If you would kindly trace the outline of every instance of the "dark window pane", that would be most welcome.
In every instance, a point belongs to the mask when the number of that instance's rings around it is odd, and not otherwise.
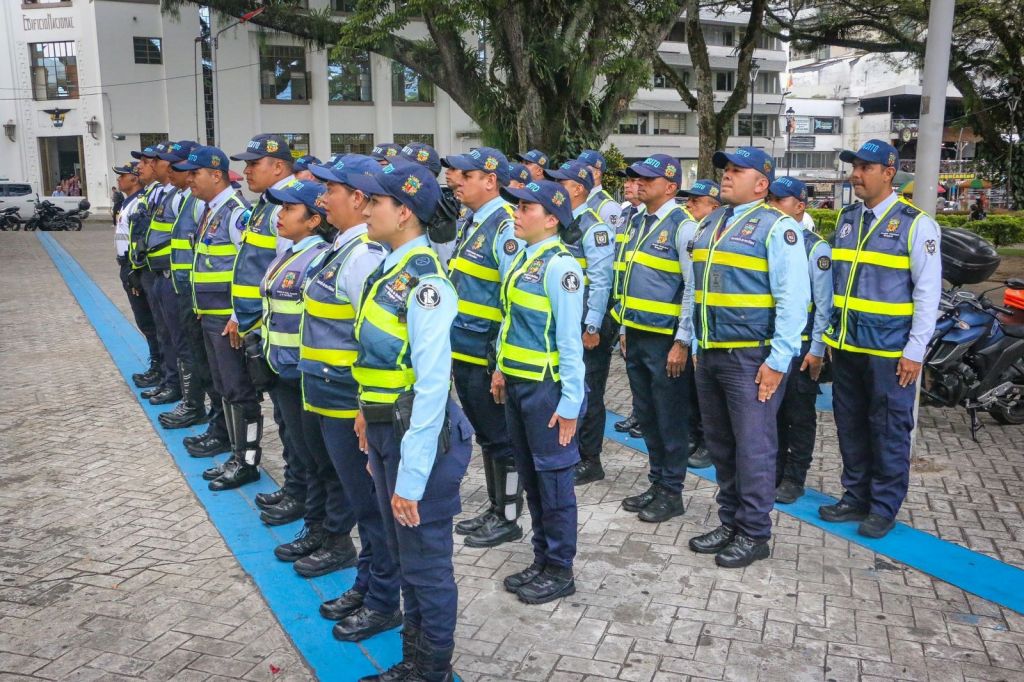
[[[371,133],[331,133],[331,154],[343,154],[347,153],[360,154],[369,154],[374,146],[373,141],[373,137]]]
[[[396,62],[392,62],[392,94],[393,102],[400,103],[409,103],[420,102],[429,103],[434,101],[434,91],[433,84],[412,70]]]
[[[29,44],[31,67],[31,73],[34,99],[41,100],[78,98],[77,60],[75,44],[72,40],[63,42],[33,43]]]
[[[162,47],[160,38],[134,37],[133,42],[135,63],[140,64],[162,64]]]
[[[360,52],[348,59],[342,59],[330,58],[327,66],[329,101],[336,102],[371,102],[373,98],[369,54],[365,52]]]
[[[262,101],[308,101],[309,97],[304,47],[273,45],[265,45],[260,48],[260,75],[261,97]]]

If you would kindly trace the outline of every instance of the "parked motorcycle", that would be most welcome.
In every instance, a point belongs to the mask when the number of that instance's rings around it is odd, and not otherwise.
[[[976,234],[959,228],[942,228],[942,277],[953,286],[943,292],[937,324],[926,354],[922,398],[923,403],[944,407],[963,406],[971,418],[971,435],[974,440],[981,425],[978,412],[985,411],[1001,424],[1024,424],[1024,324],[1015,323],[1015,309],[998,305],[987,298],[987,294],[1006,286],[1009,292],[1024,292],[1024,279],[1012,278],[1002,284],[979,293],[964,290],[962,286],[983,283],[997,270],[1000,258],[992,245]]]
[[[89,216],[88,211],[91,205],[85,198],[79,202],[78,208],[67,213],[61,208],[46,200],[37,200],[35,214],[25,222],[25,231],[41,230],[45,231],[82,230],[82,218]]]
[[[0,208],[0,231],[17,231],[21,229],[23,222],[20,216],[19,210],[17,206]]]

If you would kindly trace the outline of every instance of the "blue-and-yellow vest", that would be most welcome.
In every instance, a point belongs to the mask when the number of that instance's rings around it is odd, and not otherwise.
[[[230,290],[232,306],[238,322],[240,333],[248,333],[260,325],[262,307],[259,285],[271,262],[276,258],[277,236],[274,213],[277,207],[262,196],[254,206],[245,227],[234,264]]]
[[[359,349],[351,372],[359,385],[361,401],[372,403],[393,403],[401,393],[412,390],[416,377],[412,364],[407,319],[409,296],[418,283],[430,278],[445,279],[444,271],[434,250],[427,245],[410,249],[401,260],[391,267],[378,279],[367,280],[355,327],[355,336]]]
[[[146,261],[147,267],[153,272],[170,270],[170,263],[172,231],[179,212],[174,206],[181,191],[177,187],[172,187],[164,193],[151,218],[145,235]]]
[[[831,321],[823,336],[824,343],[836,349],[894,358],[901,357],[909,337],[914,309],[910,254],[914,231],[923,212],[901,197],[866,231],[862,229],[863,203],[857,203],[844,209],[838,217],[832,252],[834,294]]]
[[[191,288],[190,276],[194,255],[192,243],[199,226],[198,222],[199,218],[196,214],[196,207],[199,200],[192,194],[191,190],[186,190],[184,199],[180,207],[171,232],[171,242],[170,267],[174,289],[177,294],[191,296]]]
[[[510,204],[504,203],[479,224],[466,226],[455,253],[449,264],[449,276],[458,296],[458,313],[454,321],[451,338],[453,359],[486,367],[489,347],[496,336],[502,319],[500,296],[501,278],[498,262],[495,255],[496,249],[504,248],[505,244],[496,244],[497,235],[504,224],[513,219],[514,210]],[[459,330],[471,332],[467,334]]]
[[[595,212],[599,216],[604,206],[610,202],[614,203],[614,200],[608,192],[602,188],[600,191],[588,197],[585,203],[587,207]]]
[[[298,368],[300,352],[300,336],[303,308],[303,289],[311,268],[331,245],[321,239],[298,251],[289,250],[274,259],[260,284],[263,310],[262,321],[262,335],[265,357],[272,370],[284,379],[297,380],[301,377]]]
[[[349,259],[358,244],[366,244],[372,249],[385,250],[365,234],[358,238],[350,240],[335,252],[327,254],[317,273],[308,279],[304,290],[302,323],[300,339],[299,368],[302,375],[304,409],[317,414],[340,419],[354,419],[358,411],[358,385],[351,373],[359,349],[355,339],[355,308],[351,300],[338,298],[336,279],[345,271]]]
[[[248,208],[240,194],[234,193],[216,211],[208,215],[204,224],[199,226],[195,243],[195,250],[191,275],[193,307],[198,315],[230,316],[233,312],[231,296],[232,273],[238,249],[230,237],[230,222],[233,212],[241,208]]]
[[[678,231],[683,222],[694,219],[685,208],[677,205],[655,223],[649,231],[644,232],[644,212],[637,213],[632,219],[624,240],[620,242],[613,268],[613,307],[611,313],[616,322],[629,328],[669,335],[675,334],[682,308],[684,280],[679,261],[679,253],[676,246]]]
[[[557,257],[572,257],[561,240],[556,240],[537,251],[531,258],[527,258],[525,249],[516,257],[502,286],[502,300],[504,316],[496,365],[507,376],[538,382],[547,378],[559,382],[559,353],[557,348],[555,322],[545,280],[546,271],[551,260]]]
[[[702,222],[693,242],[692,257],[694,273],[694,324],[699,347],[703,349],[723,349],[768,346],[775,329],[775,302],[770,286],[767,241],[777,222],[787,216],[762,202],[737,215],[729,228],[725,226],[728,207],[717,208]]]
[[[805,248],[805,252],[809,261],[813,251],[819,244],[825,242],[818,234],[809,229],[803,228],[803,239]],[[815,314],[815,306],[813,292],[808,307],[808,314],[807,323],[801,335],[801,341],[810,341],[813,330]]]
[[[143,190],[136,203],[134,211],[129,217],[129,261],[134,269],[141,269],[146,267],[145,250],[145,241],[154,207],[152,199],[154,195],[162,186],[158,182],[153,182]]]
[[[565,248],[576,260],[583,270],[584,276],[584,312],[588,309],[590,279],[588,273],[588,264],[583,244],[589,233],[598,226],[605,228],[610,233],[614,232],[614,228],[605,224],[601,219],[596,210],[589,207],[579,215],[578,226],[581,232],[581,238],[572,244],[564,244]],[[609,296],[609,304],[613,297]],[[601,311],[606,314],[609,311]]]

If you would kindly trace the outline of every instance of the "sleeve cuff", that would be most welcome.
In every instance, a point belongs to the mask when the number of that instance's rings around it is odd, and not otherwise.
[[[555,412],[564,419],[579,419],[582,405],[581,401],[568,400],[563,397],[560,399]]]
[[[825,352],[825,344],[820,341],[812,341],[810,345],[809,352],[813,355],[817,357],[823,357]]]
[[[585,326],[593,326],[600,330],[603,322],[603,316],[598,310],[589,310],[585,318]]]
[[[921,363],[923,361],[925,353],[925,347],[915,342],[912,341],[906,345],[903,351],[903,356],[912,361]]]
[[[426,481],[411,472],[405,471],[400,468],[397,477],[395,488],[395,494],[407,500],[418,501],[422,499],[425,488]]]
[[[789,370],[792,363],[792,358],[785,358],[780,360],[779,353],[773,350],[765,362],[772,369],[778,372],[786,373]]]

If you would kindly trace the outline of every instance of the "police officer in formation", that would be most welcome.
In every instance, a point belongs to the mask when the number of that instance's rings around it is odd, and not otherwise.
[[[593,185],[590,189],[586,201],[587,207],[594,211],[606,225],[614,228],[619,224],[621,212],[619,205],[609,193],[603,188],[602,181],[606,166],[606,159],[598,150],[588,149],[580,153],[577,160],[587,165],[592,175]]]
[[[915,425],[914,404],[926,348],[934,330],[941,293],[941,267],[939,231],[933,219],[892,191],[892,182],[900,161],[897,150],[885,141],[875,139],[865,142],[858,151],[844,150],[839,157],[854,167],[849,178],[859,201],[843,209],[838,217],[832,250],[833,300],[830,323],[823,336],[832,353],[834,412],[843,464],[842,482],[845,492],[837,504],[821,506],[818,513],[826,522],[859,521],[858,533],[871,538],[884,537],[892,528],[909,486],[911,432]]]
[[[544,180],[544,172],[549,166],[549,155],[538,149],[533,149],[523,153],[515,155],[515,159],[521,162],[528,170],[533,180]]]

